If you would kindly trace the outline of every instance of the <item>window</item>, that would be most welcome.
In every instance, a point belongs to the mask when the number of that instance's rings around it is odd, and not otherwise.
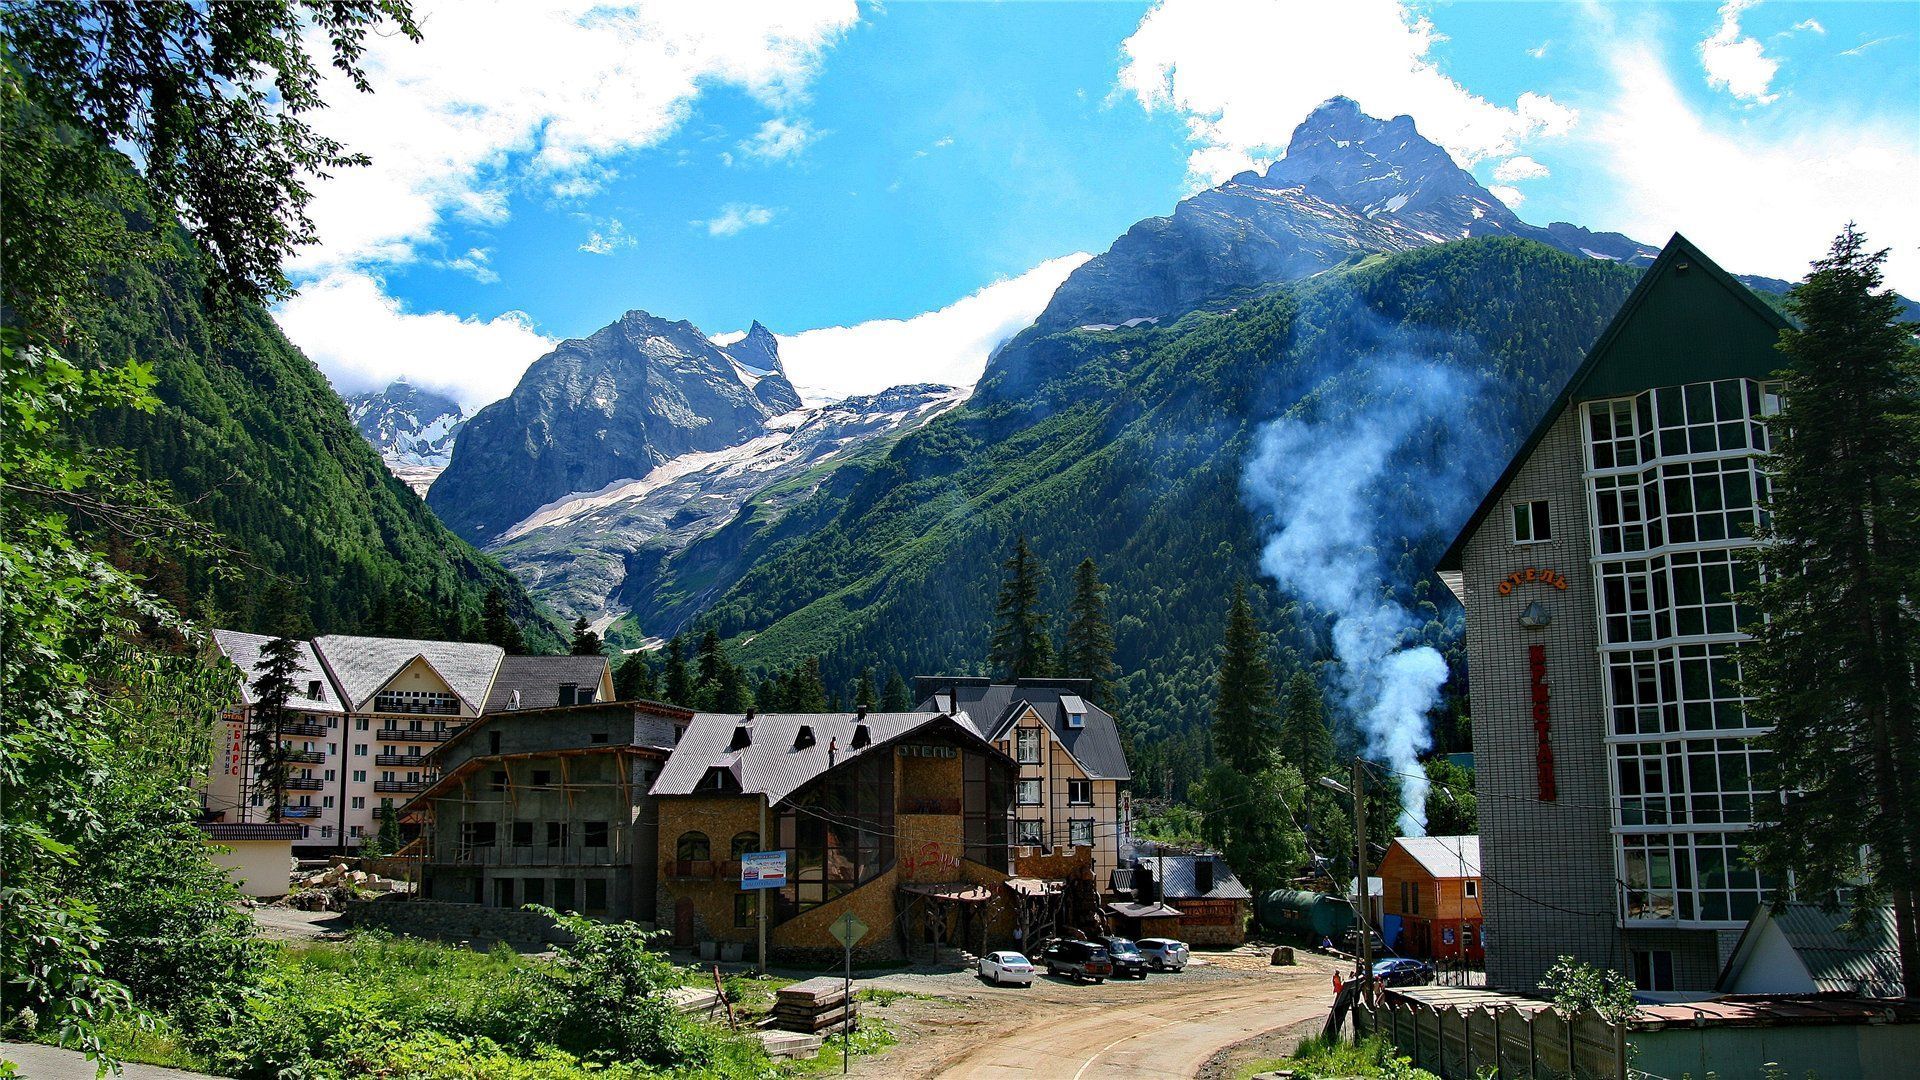
[[[1087,779],[1069,779],[1067,783],[1068,791],[1068,802],[1072,805],[1091,805],[1091,781]]]
[[[1085,726],[1085,712],[1069,712],[1067,715],[1067,724],[1069,728],[1079,729]]]
[[[568,825],[564,822],[546,822],[546,846],[550,848],[564,848],[567,843]]]
[[[539,769],[531,772],[531,782],[533,786],[540,787],[550,786],[552,782],[552,774],[551,770]]]
[[[576,882],[570,878],[556,879],[553,884],[553,906],[558,910],[569,912],[576,911]]]
[[[333,834],[333,826],[330,825],[321,827],[321,834],[323,838],[331,838]]]
[[[1670,991],[1674,989],[1672,952],[1667,950],[1635,950],[1633,954],[1635,988],[1644,991]]]
[[[1464,883],[1464,896],[1469,899],[1473,899],[1478,897],[1478,881],[1473,879],[1467,879]]]
[[[354,722],[356,731],[366,731],[370,730],[370,722],[368,718],[356,718]]]
[[[496,836],[496,823],[488,821],[462,822],[461,831],[461,844],[463,848],[472,849],[491,848],[495,846]]]
[[[361,837],[363,834],[363,826],[359,825],[353,825],[349,827],[349,837]]]
[[[514,907],[514,880],[510,878],[500,878],[495,880],[495,906],[505,908]]]
[[[323,808],[331,809],[334,805],[334,796],[328,795],[323,797]]]
[[[733,837],[730,847],[730,858],[735,861],[739,861],[748,853],[759,850],[759,841],[757,833],[751,832],[740,832]]]
[[[1545,542],[1552,539],[1549,514],[1548,500],[1533,500],[1514,504],[1512,508],[1513,518],[1513,543],[1520,544]]]
[[[607,881],[602,878],[593,878],[585,881],[585,893],[584,914],[604,914],[607,910]]]
[[[1093,842],[1093,822],[1091,818],[1070,819],[1070,846],[1091,847]]]
[[[502,770],[492,772],[490,786],[492,791],[497,792],[503,792],[507,790],[508,782],[508,776],[507,772]]]
[[[1023,727],[1016,730],[1016,760],[1022,764],[1040,764],[1040,733],[1037,728]]]
[[[609,734],[605,732],[594,732],[589,735],[591,744],[607,744],[609,741]]]
[[[1041,792],[1041,781],[1037,779],[1022,779],[1017,782],[1017,802],[1021,805],[1040,805],[1042,801]]]
[[[331,769],[326,769],[324,777],[325,781],[330,782],[335,781],[335,770]]]
[[[357,783],[362,783],[366,782],[367,774],[365,770],[354,770],[352,774],[353,781]]]
[[[1016,824],[1016,836],[1015,843],[1020,846],[1037,847],[1043,844],[1041,822],[1037,819],[1021,819]]]
[[[528,878],[523,880],[523,904],[545,904],[545,879],[539,878]]]
[[[430,691],[390,691],[381,691],[375,698],[375,711],[385,713],[444,715],[459,715],[458,700],[453,694]]]
[[[365,797],[361,796],[356,796],[351,798],[351,809],[357,810],[361,810],[365,809]]]
[[[608,844],[608,823],[604,821],[585,821],[583,825],[583,845],[588,848],[606,848]]]
[[[534,823],[530,821],[516,821],[511,824],[512,842],[513,847],[533,847],[534,831]]]
[[[502,737],[502,733],[497,730],[489,732],[489,753],[493,755],[497,755],[501,753]]]
[[[758,892],[739,892],[734,897],[734,927],[743,929],[754,926],[757,919],[757,909],[756,902],[759,897]]]
[[[676,860],[683,862],[702,862],[711,860],[710,840],[703,832],[691,831],[680,835],[676,845]]]
[[[320,680],[309,680],[307,684],[307,698],[317,701],[322,699],[322,684]]]

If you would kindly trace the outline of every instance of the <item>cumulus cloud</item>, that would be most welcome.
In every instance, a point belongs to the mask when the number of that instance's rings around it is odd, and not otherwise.
[[[1749,36],[1743,36],[1739,21],[1742,12],[1758,0],[1727,0],[1719,10],[1719,23],[1714,33],[1700,43],[1699,52],[1711,88],[1725,90],[1737,99],[1761,105],[1770,104],[1779,97],[1768,89],[1779,67],[1779,62],[1766,56],[1761,42]]]
[[[1492,175],[1495,180],[1504,183],[1511,183],[1524,180],[1545,178],[1550,175],[1548,168],[1533,158],[1524,155],[1512,158],[1502,162],[1495,167]]]
[[[1067,275],[1091,257],[1083,251],[1044,262],[1018,277],[997,281],[946,307],[907,319],[883,319],[842,327],[828,327],[779,336],[780,354],[790,379],[808,403],[813,404],[921,381],[969,387],[978,380],[993,349],[1031,323]]]
[[[591,230],[588,237],[579,247],[580,251],[598,255],[607,255],[618,249],[635,246],[636,240],[625,232],[622,222],[617,219],[609,219],[606,223]]]
[[[1583,136],[1593,144],[1579,147],[1608,177],[1611,196],[1586,225],[1619,231],[1656,243],[1680,229],[1731,269],[1797,280],[1848,220],[1856,220],[1873,243],[1894,249],[1887,267],[1889,284],[1910,295],[1920,290],[1920,206],[1911,197],[1913,176],[1920,175],[1920,147],[1908,126],[1860,117],[1827,115],[1766,126],[1727,123],[1698,112],[1687,100],[1652,42],[1615,38],[1606,59],[1614,84],[1611,103],[1603,110],[1590,110]]]
[[[1336,94],[1350,97],[1372,116],[1415,115],[1422,131],[1467,166],[1490,157],[1513,155],[1529,140],[1566,134],[1576,123],[1576,111],[1544,95],[1528,90],[1507,107],[1470,92],[1440,70],[1430,51],[1444,38],[1429,19],[1392,0],[1356,0],[1335,4],[1297,4],[1268,0],[1249,5],[1220,5],[1201,0],[1159,0],[1122,46],[1123,62],[1118,85],[1150,110],[1171,109],[1184,116],[1193,144],[1188,170],[1198,180],[1214,183],[1281,154],[1294,127],[1319,103]]]
[[[285,332],[326,372],[336,389],[344,395],[382,387],[401,375],[416,384],[454,396],[469,413],[509,393],[527,366],[552,348],[556,341],[537,332],[524,312],[507,311],[488,319],[463,319],[445,312],[412,313],[386,292],[380,279],[359,271],[340,270],[311,283],[274,313]]]
[[[776,117],[765,122],[751,138],[739,144],[739,149],[748,156],[768,161],[778,161],[797,156],[817,135],[805,120],[793,121]]]
[[[1489,187],[1488,191],[1511,209],[1517,210],[1522,204],[1525,198],[1524,193],[1510,185],[1495,184]]]
[[[299,254],[291,269],[314,276],[340,267],[406,263],[449,215],[495,224],[508,218],[512,191],[525,185],[561,198],[580,198],[607,182],[603,159],[657,143],[676,131],[701,89],[715,84],[735,87],[769,108],[786,109],[798,102],[828,47],[859,18],[853,0],[751,0],[723,5],[675,4],[615,7],[588,0],[523,5],[499,0],[421,5],[423,40],[418,46],[398,37],[370,37],[364,63],[375,94],[359,94],[331,73],[322,93],[331,104],[315,125],[372,157],[371,167],[344,170],[317,184],[312,213],[323,242]]]
[[[729,203],[722,207],[714,218],[694,221],[692,225],[704,227],[710,236],[719,237],[735,236],[749,228],[768,225],[778,212],[773,208],[745,203]]]

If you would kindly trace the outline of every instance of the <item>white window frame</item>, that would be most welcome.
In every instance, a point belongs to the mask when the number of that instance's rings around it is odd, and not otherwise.
[[[1039,806],[1044,804],[1044,795],[1042,782],[1039,778],[1020,779],[1016,783],[1016,805],[1023,806]],[[1034,797],[1030,800],[1025,796],[1028,789],[1033,792]]]
[[[1512,530],[1512,543],[1516,545],[1529,545],[1547,543],[1553,541],[1551,500],[1544,498],[1515,500],[1510,506],[1510,515]],[[1529,534],[1525,537],[1520,536],[1521,512],[1524,508]],[[1544,522],[1546,526],[1546,536],[1534,535],[1535,526]]]
[[[1017,763],[1024,765],[1037,765],[1041,763],[1041,745],[1040,730],[1036,727],[1023,726],[1015,729],[1015,758]]]

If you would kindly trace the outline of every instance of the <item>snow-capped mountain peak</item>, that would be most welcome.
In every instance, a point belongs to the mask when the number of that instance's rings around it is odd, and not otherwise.
[[[390,469],[421,493],[450,461],[456,435],[468,418],[458,404],[444,395],[415,386],[402,378],[390,383],[385,389],[347,396],[348,416],[363,436],[378,450]]]

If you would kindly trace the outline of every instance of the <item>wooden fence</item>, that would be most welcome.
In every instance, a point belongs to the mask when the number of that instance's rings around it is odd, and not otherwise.
[[[1357,1008],[1356,1027],[1362,1035],[1376,1031],[1390,1040],[1414,1065],[1450,1080],[1472,1080],[1490,1070],[1503,1080],[1625,1080],[1629,1077],[1625,1026],[1612,1024],[1590,1009],[1570,1015],[1552,1007],[1524,1011],[1509,1004],[1463,1008],[1452,1005],[1437,1007],[1391,995],[1379,1009]]]

